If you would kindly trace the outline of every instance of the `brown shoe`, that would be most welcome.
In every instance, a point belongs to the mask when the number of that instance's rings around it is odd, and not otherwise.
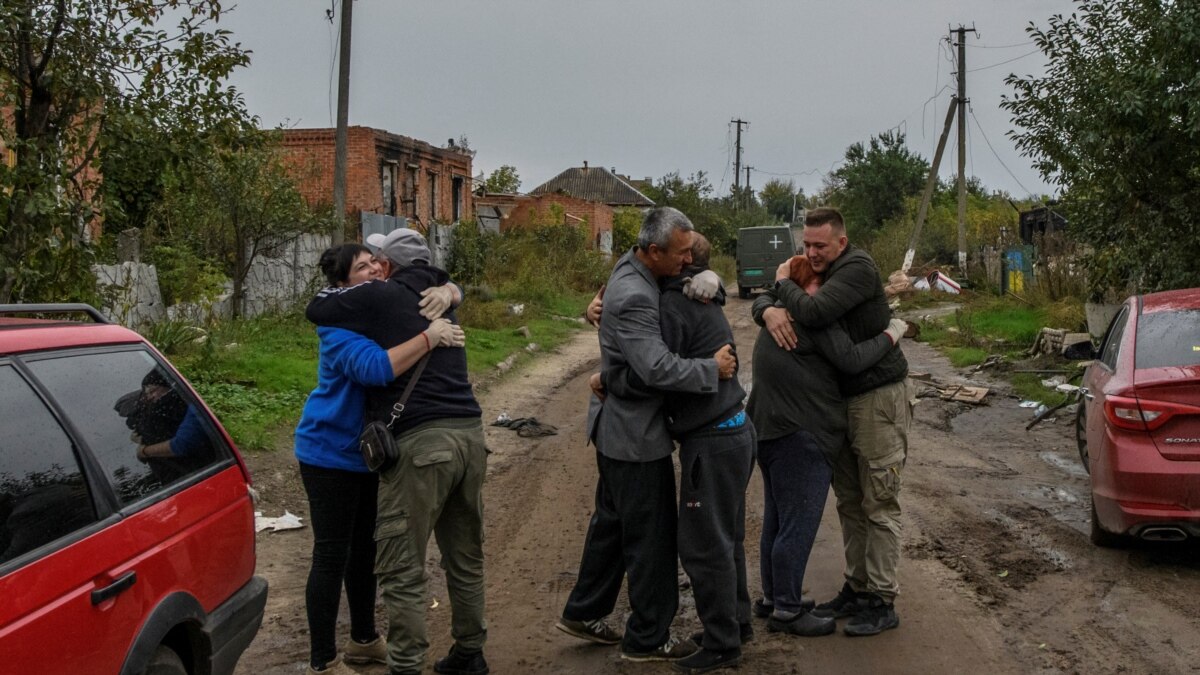
[[[557,629],[574,637],[602,645],[613,645],[619,643],[623,635],[610,626],[602,619],[598,619],[586,621],[578,621],[561,618],[554,624]]]
[[[377,636],[375,640],[367,643],[359,643],[351,639],[344,646],[344,659],[346,663],[355,664],[365,664],[372,663],[387,664],[387,645],[382,636]]]

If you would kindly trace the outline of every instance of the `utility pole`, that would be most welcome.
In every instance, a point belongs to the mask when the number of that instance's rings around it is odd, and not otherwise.
[[[746,208],[750,208],[753,198],[750,183],[750,173],[753,168],[752,166],[746,165],[744,168],[746,174],[745,185],[746,192],[745,203]]]
[[[950,32],[957,34],[957,69],[958,165],[958,259],[960,274],[966,278],[966,182],[965,173],[966,151],[966,110],[969,100],[966,96],[966,67],[965,32],[972,32],[978,34],[974,27],[968,29],[961,25]]]
[[[730,121],[737,126],[736,137],[735,166],[735,194],[740,185],[740,166],[742,150],[741,140],[742,126],[744,125],[748,128],[749,122],[739,119],[735,119]]]
[[[353,0],[341,0],[341,19],[339,39],[339,79],[337,109],[337,124],[335,136],[334,181],[334,215],[335,227],[332,238],[332,244],[337,245],[344,243],[345,231],[345,203],[347,152],[348,141],[347,137],[350,73],[352,10]]]
[[[952,99],[948,108],[943,130],[940,136],[923,193],[914,229],[911,235],[901,270],[906,276],[909,271],[915,258],[915,252],[927,214],[933,190],[936,185],[939,167],[951,127],[954,121],[957,104],[957,99]]]

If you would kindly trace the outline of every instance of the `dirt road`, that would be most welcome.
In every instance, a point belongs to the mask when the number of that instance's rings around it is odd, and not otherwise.
[[[960,673],[1082,672],[1200,673],[1200,547],[1144,544],[1123,552],[1094,548],[1087,539],[1088,487],[1066,419],[1024,432],[1031,411],[1019,408],[1001,384],[980,377],[975,382],[994,387],[986,405],[972,406],[924,399],[918,404],[902,499],[905,522],[898,629],[872,638],[850,639],[841,634],[811,639],[773,635],[756,619],[756,639],[746,647],[742,673]],[[533,416],[560,429],[558,435],[527,440],[504,428],[488,427],[490,458],[486,500],[489,642],[485,653],[494,673],[668,673],[670,666],[623,663],[615,649],[585,645],[551,627],[572,587],[593,498],[595,474],[594,451],[583,443],[588,374],[597,364],[596,334],[585,330],[572,342],[480,394],[486,423],[504,411],[514,417]],[[266,617],[257,639],[238,664],[238,674],[263,675],[303,672],[308,650],[303,597],[312,534],[304,530],[258,535],[259,570],[271,583]],[[308,514],[292,455],[286,443],[275,453],[249,458],[266,515]],[[807,593],[824,600],[841,586],[840,535],[831,497],[806,578]],[[431,547],[431,656],[440,656],[449,648],[448,607],[435,547]],[[753,595],[756,591],[762,492],[757,474],[748,493],[747,547]],[[952,380],[959,376],[946,360],[926,345],[904,342],[912,369]],[[749,302],[734,298],[726,309],[743,354],[748,354],[758,331],[749,320]],[[684,589],[675,629],[683,635],[699,627],[689,590]],[[363,667],[360,672],[382,675],[386,667]],[[746,363],[742,375],[749,389],[750,369]],[[618,606],[618,625],[627,608]]]

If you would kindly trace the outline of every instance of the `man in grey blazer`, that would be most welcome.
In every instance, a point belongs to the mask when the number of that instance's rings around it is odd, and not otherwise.
[[[639,661],[679,659],[695,651],[695,643],[677,641],[668,630],[678,608],[675,479],[671,455],[674,447],[663,418],[661,394],[629,400],[611,394],[602,401],[594,395],[589,404],[588,433],[597,448],[598,479],[595,505],[576,582],[556,627],[572,636],[602,644],[621,644],[621,658]],[[684,359],[670,352],[660,333],[658,279],[678,275],[690,260],[693,225],[684,214],[668,206],[649,210],[643,222],[637,245],[618,261],[607,283],[599,334],[603,372],[626,366],[651,389],[702,394],[716,392],[719,379],[729,379],[735,374],[736,360],[728,344],[710,358]],[[626,573],[631,611],[623,636],[603,621],[613,610]]]

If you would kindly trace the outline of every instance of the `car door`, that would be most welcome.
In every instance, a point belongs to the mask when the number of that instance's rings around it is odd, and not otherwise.
[[[16,364],[0,363],[0,484],[0,620],[0,642],[4,647],[4,672],[55,673],[116,673],[125,657],[124,646],[140,619],[140,606],[127,597],[138,581],[126,564],[131,541],[93,476],[86,455],[75,445],[55,412]]]

